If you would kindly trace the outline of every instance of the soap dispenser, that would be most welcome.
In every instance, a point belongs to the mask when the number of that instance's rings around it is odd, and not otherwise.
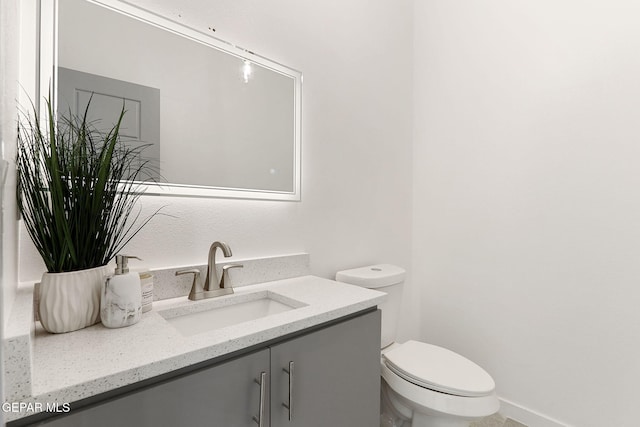
[[[132,325],[136,323],[140,320],[142,311],[142,303],[141,284],[139,274],[134,272],[129,272],[128,263],[129,258],[141,259],[137,257],[125,255],[117,255],[115,274],[107,277],[103,284],[101,292],[101,320],[104,326],[110,328],[118,328]]]

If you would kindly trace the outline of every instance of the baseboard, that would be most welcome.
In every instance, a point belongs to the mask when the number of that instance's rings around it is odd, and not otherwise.
[[[529,427],[571,427],[570,425],[549,417],[505,399],[500,398],[500,414],[508,418],[510,418]]]

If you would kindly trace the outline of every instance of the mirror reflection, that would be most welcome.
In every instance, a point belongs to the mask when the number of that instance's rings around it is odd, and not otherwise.
[[[300,73],[168,21],[154,18],[154,23],[118,12],[84,0],[59,1],[58,20],[57,102],[59,111],[83,112],[92,93],[90,118],[111,126],[125,101],[126,114],[122,132],[129,143],[150,144],[144,154],[159,166],[160,175],[176,193],[189,188],[206,188],[282,194],[290,199],[299,200]]]

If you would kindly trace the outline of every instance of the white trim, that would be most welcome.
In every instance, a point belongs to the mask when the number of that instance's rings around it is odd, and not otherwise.
[[[151,183],[145,183],[140,185],[140,190],[144,190],[144,195],[170,196],[191,197],[241,198],[242,199],[265,200],[273,200],[300,201],[300,197],[299,184],[294,184],[295,189],[291,192],[285,192],[262,190],[226,188],[220,187],[161,183],[157,184]],[[296,172],[299,173],[299,167]]]
[[[529,427],[573,427],[570,425],[562,422],[525,407],[500,397],[500,409],[499,413],[504,416],[520,423],[524,424]]]

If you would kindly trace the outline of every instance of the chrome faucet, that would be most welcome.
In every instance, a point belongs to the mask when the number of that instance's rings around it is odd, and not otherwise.
[[[218,279],[215,260],[217,248],[221,249],[225,257],[231,257],[232,253],[230,247],[224,242],[216,241],[210,246],[208,260],[207,273],[204,286],[200,285],[200,270],[194,269],[177,271],[175,275],[187,274],[192,273],[194,276],[191,290],[188,297],[192,301],[231,294],[234,292],[230,282],[228,270],[232,268],[242,268],[243,264],[228,264],[223,266],[222,271],[222,277]]]

